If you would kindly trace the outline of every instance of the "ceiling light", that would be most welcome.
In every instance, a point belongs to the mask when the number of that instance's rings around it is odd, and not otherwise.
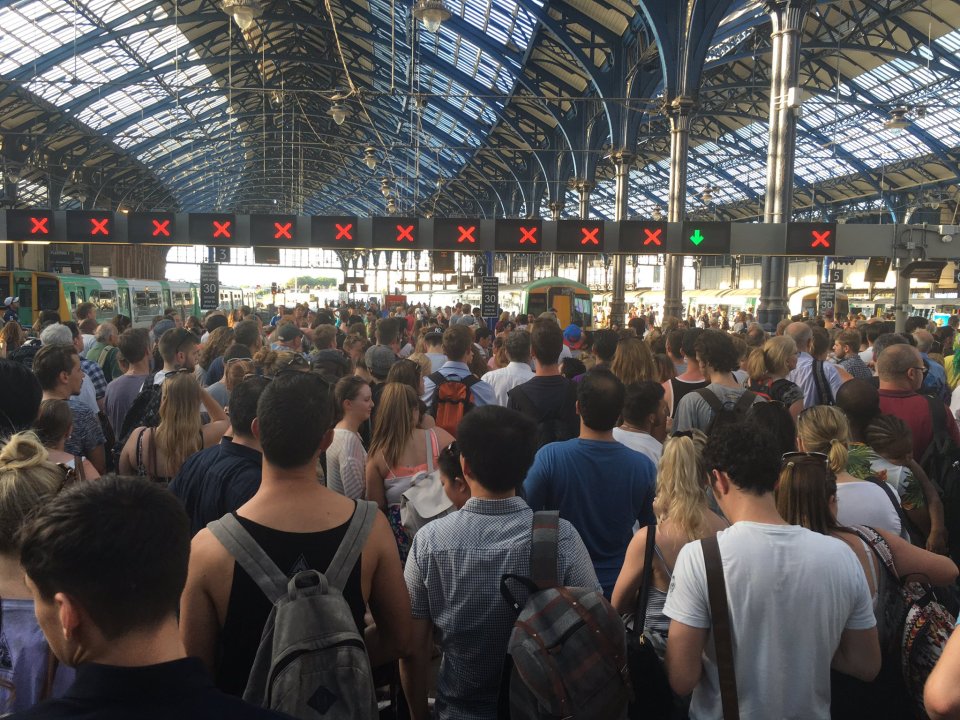
[[[381,180],[381,185],[380,189],[381,193],[385,198],[389,198],[392,192],[389,179],[385,178]]]
[[[446,7],[442,0],[418,0],[413,8],[413,14],[414,18],[421,21],[428,32],[437,33],[442,23],[451,17],[451,13]]]
[[[328,112],[331,116],[337,125],[342,125],[345,121],[349,114],[348,108],[344,105],[338,102],[335,102]]]
[[[222,8],[224,12],[231,16],[241,30],[246,31],[253,25],[254,21],[262,15],[263,11],[261,6],[259,0],[222,0]]]
[[[911,125],[911,121],[905,117],[909,109],[905,107],[898,107],[890,110],[890,117],[884,124],[884,129],[906,129]]]
[[[378,161],[376,150],[373,146],[368,146],[365,150],[364,161],[368,168],[372,171],[376,168]]]
[[[662,221],[663,217],[663,212],[661,207],[658,205],[653,208],[652,217],[654,221],[658,222]]]
[[[715,190],[712,186],[708,184],[701,193],[700,197],[704,204],[709,204],[713,199],[713,194]]]
[[[397,213],[398,209],[394,198],[392,197],[388,199],[386,207],[387,212],[392,215]]]
[[[7,181],[16,184],[21,178],[21,165],[15,161],[7,160],[4,165],[4,172]]]

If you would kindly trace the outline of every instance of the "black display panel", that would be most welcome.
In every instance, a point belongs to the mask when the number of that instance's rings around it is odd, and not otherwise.
[[[67,242],[82,243],[110,243],[119,242],[114,237],[114,214],[110,211],[66,211],[66,236]]]
[[[835,255],[836,239],[836,223],[790,223],[787,227],[786,254],[791,255],[801,255],[830,256]]]
[[[236,218],[233,213],[191,213],[189,217],[189,232],[191,243],[212,246],[242,247],[246,245],[238,236]]]
[[[256,214],[250,216],[250,234],[251,244],[256,247],[289,248],[303,247],[297,238],[297,216],[290,215]]]
[[[679,247],[671,251],[690,255],[703,254],[730,254],[731,223],[710,221],[704,222],[688,221],[683,223],[683,230]]]
[[[505,219],[495,221],[495,249],[499,251],[528,252],[536,252],[542,250],[542,224],[540,219],[514,220]]]
[[[177,244],[176,217],[174,213],[168,212],[131,212],[127,217],[127,241],[132,244]]]
[[[480,231],[480,221],[476,219],[455,219],[446,218],[434,220],[433,226],[434,230],[433,248],[443,250],[455,250],[466,251],[480,249],[481,244]]]
[[[663,222],[643,221],[621,221],[620,226],[619,252],[623,253],[646,254],[659,254],[667,251],[667,223]]]
[[[579,220],[562,220],[557,223],[557,251],[575,253],[600,253],[604,251],[604,232],[605,226],[603,221]]]
[[[363,247],[367,245],[361,242],[358,230],[358,219],[354,216],[312,216],[311,221],[311,247],[322,248],[355,247]]]
[[[424,247],[419,231],[419,222],[417,218],[405,217],[389,218],[379,217],[373,219],[373,247],[380,248],[403,249],[419,249]]]
[[[54,219],[53,212],[44,210],[17,210],[11,209],[6,211],[6,240],[21,241],[48,241],[53,233]]]

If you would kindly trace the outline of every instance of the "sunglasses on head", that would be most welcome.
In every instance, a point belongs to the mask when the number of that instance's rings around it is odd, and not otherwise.
[[[810,452],[795,451],[784,453],[781,458],[781,467],[790,467],[805,462],[810,461],[827,466],[829,462],[828,454],[818,452]]]
[[[166,372],[164,374],[164,379],[169,378],[177,375],[183,373],[188,373],[193,372],[187,368],[180,368],[175,370]]]
[[[459,455],[459,449],[455,440],[447,446],[440,451],[440,454],[446,456],[455,457]]]

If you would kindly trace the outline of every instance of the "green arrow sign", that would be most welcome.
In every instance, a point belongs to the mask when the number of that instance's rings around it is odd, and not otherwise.
[[[705,239],[700,230],[696,229],[694,233],[690,238],[690,240],[695,246],[699,246]]]

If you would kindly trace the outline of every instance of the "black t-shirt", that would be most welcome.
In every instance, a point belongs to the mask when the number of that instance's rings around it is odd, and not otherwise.
[[[576,437],[579,433],[580,424],[576,409],[576,396],[575,383],[561,375],[555,376],[536,376],[510,390],[508,394],[508,407],[523,413],[539,423],[547,416],[552,418],[551,427],[544,429],[545,436],[537,444],[542,445],[544,441],[564,440]],[[524,403],[516,396],[521,392],[530,403]]]
[[[689,382],[679,380],[675,377],[670,379],[673,398],[673,406],[670,410],[670,416],[675,417],[677,408],[681,399],[686,395],[699,389],[705,388],[710,384],[708,380]]]
[[[218,688],[230,694],[242,697],[261,638],[264,626],[272,606],[268,598],[243,569],[235,562],[233,580],[224,625],[221,635],[215,682]],[[269,528],[242,517],[236,516],[242,525],[284,574],[291,578],[300,571],[314,569],[322,572],[327,569],[342,541],[350,524],[349,520],[339,527],[317,533],[290,533]],[[347,581],[343,594],[350,607],[359,632],[363,635],[365,607],[361,583],[361,561],[359,558]]]

